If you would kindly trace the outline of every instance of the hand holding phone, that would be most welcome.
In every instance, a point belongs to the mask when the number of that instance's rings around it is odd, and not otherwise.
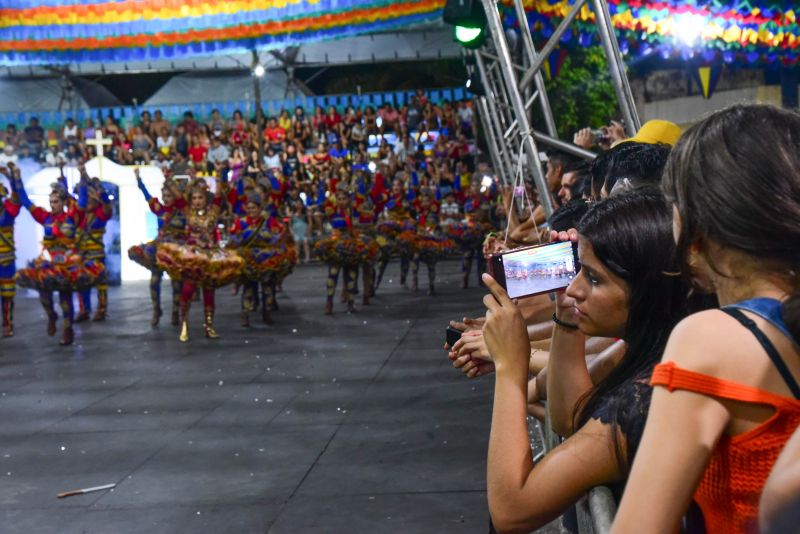
[[[455,328],[449,325],[446,330],[446,343],[451,349],[455,344],[461,337],[463,333],[462,331]]]
[[[580,266],[577,255],[577,243],[566,241],[516,249],[491,257],[491,274],[506,291],[511,299],[524,298],[566,288],[577,275]]]

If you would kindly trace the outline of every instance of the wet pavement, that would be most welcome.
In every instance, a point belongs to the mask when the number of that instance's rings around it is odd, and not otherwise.
[[[239,304],[230,287],[217,291],[219,340],[202,338],[200,302],[193,303],[189,344],[178,343],[177,330],[166,321],[153,330],[147,283],[130,283],[110,290],[110,321],[77,325],[75,346],[63,348],[45,334],[44,315],[35,297],[23,289],[17,300],[16,338],[0,340],[0,529],[3,533],[254,532],[419,533],[488,532],[484,471],[493,380],[469,381],[451,368],[442,347],[447,319],[481,312],[481,289],[462,290],[456,261],[439,264],[438,296],[431,297],[399,287],[397,263],[391,264],[378,297],[351,316],[337,300],[333,317],[323,316],[325,274],[322,266],[300,266],[285,282],[274,325],[239,326]],[[59,499],[56,493],[116,482],[115,490]],[[169,310],[168,282],[161,300]]]

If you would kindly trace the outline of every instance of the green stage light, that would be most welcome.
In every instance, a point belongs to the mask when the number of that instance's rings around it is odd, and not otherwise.
[[[459,42],[463,44],[468,44],[473,42],[480,38],[483,32],[483,28],[470,27],[457,25],[455,28],[455,39]]]

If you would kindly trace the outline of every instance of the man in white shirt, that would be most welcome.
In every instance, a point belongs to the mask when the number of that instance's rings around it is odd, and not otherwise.
[[[463,100],[459,102],[458,115],[462,132],[463,132],[471,138],[474,138],[473,122],[474,114],[473,110],[468,100]]]

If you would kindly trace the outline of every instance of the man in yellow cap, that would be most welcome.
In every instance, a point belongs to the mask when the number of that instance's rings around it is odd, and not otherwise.
[[[664,144],[674,146],[683,132],[677,124],[668,121],[659,119],[653,119],[643,124],[635,136],[612,143],[612,147],[628,142],[635,142],[649,144]]]
[[[589,128],[585,128],[576,133],[573,139],[574,144],[590,150],[595,144],[605,149],[612,148],[622,143],[635,142],[649,144],[664,144],[672,146],[676,143],[682,132],[681,128],[676,124],[669,121],[658,119],[653,119],[645,123],[633,137],[625,138],[624,126],[616,121],[612,121],[609,125],[602,128],[603,138],[599,139],[595,132]]]

